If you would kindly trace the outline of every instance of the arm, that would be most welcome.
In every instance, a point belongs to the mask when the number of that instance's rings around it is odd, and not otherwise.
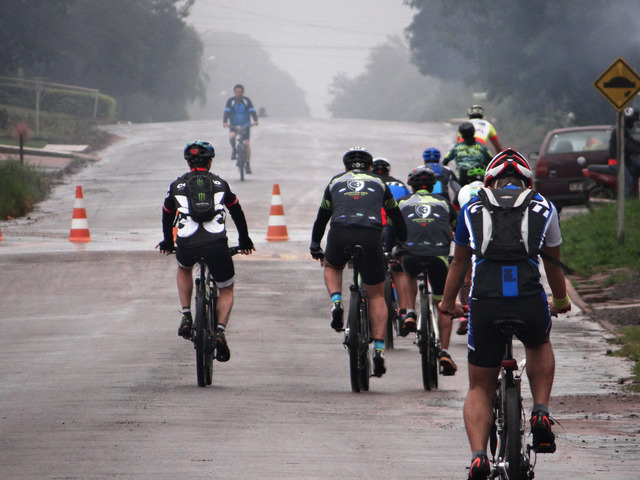
[[[460,287],[461,281],[464,277],[472,251],[470,247],[460,245],[456,244],[454,250],[454,254],[447,276],[442,299],[438,306],[441,311],[456,316],[462,316],[464,312],[459,302],[455,302]]]
[[[231,105],[232,99],[228,99],[226,103],[223,115],[223,126],[227,127],[231,111]]]
[[[162,215],[162,222],[163,240],[155,247],[159,249],[160,253],[170,254],[174,249],[173,226],[176,214],[175,201],[169,193],[164,201]]]
[[[245,216],[240,204],[237,200],[227,208],[237,228],[239,240],[239,246],[243,254],[251,254],[255,248],[248,234],[248,228]]]
[[[571,303],[567,293],[564,273],[561,267],[543,258],[543,263],[548,283],[552,293],[552,298],[551,313],[554,314],[568,312],[571,308]],[[540,250],[553,258],[559,260],[560,256],[560,246],[550,247],[543,246]]]
[[[257,114],[254,107],[253,106],[251,101],[249,98],[245,97],[247,101],[248,110],[251,117],[252,118],[255,125],[258,125],[258,119]]]

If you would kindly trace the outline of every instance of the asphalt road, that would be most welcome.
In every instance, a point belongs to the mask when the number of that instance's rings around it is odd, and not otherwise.
[[[0,244],[0,329],[0,479],[202,478],[213,479],[381,479],[396,478],[463,479],[470,456],[461,414],[466,390],[465,338],[453,335],[451,352],[460,367],[456,377],[441,378],[438,391],[424,392],[420,375],[420,357],[410,338],[396,339],[396,349],[387,352],[388,373],[382,379],[372,378],[370,392],[355,394],[350,391],[347,354],[341,343],[342,336],[329,329],[328,302],[320,267],[307,254],[310,230],[326,182],[341,169],[341,155],[349,146],[362,145],[392,162],[392,173],[401,178],[419,163],[425,146],[449,147],[456,126],[332,120],[310,121],[264,119],[252,133],[254,174],[242,183],[229,158],[224,129],[216,122],[116,126],[109,128],[122,138],[102,153],[102,159],[64,181],[30,217],[0,224],[4,240]],[[245,210],[257,251],[252,257],[236,257],[236,302],[227,334],[233,355],[227,364],[215,364],[213,387],[197,388],[193,348],[176,334],[179,317],[174,261],[153,251],[160,237],[161,203],[169,183],[186,169],[180,155],[187,140],[208,139],[218,147],[214,170],[230,181]],[[619,391],[618,379],[630,375],[628,362],[603,355],[609,347],[602,329],[575,312],[555,322],[554,341],[558,366],[554,394],[563,398],[563,429],[558,426],[558,453],[540,457],[535,478],[598,478],[635,479],[639,468],[637,415],[610,432],[572,428],[585,414],[579,412],[583,394],[605,396]],[[68,242],[76,185],[82,185],[92,241],[84,245]],[[279,184],[290,241],[266,242],[266,236],[273,184]]]

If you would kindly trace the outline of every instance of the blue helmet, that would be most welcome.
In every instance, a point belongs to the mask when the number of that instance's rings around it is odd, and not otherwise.
[[[215,157],[215,151],[213,145],[205,141],[195,141],[188,144],[187,145],[184,150],[184,159],[188,161],[191,164],[201,164],[206,165],[209,161]]]
[[[439,163],[441,156],[441,151],[436,148],[431,147],[424,150],[423,155],[422,154],[423,158],[425,164],[430,163]]]

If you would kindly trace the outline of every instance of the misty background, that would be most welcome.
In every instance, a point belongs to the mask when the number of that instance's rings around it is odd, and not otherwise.
[[[613,124],[616,112],[593,86],[595,79],[619,56],[638,71],[640,67],[637,0],[579,0],[519,2],[508,0],[471,0],[456,2],[454,7],[445,0],[361,0],[339,1],[281,0],[272,3],[259,0],[0,0],[0,76],[37,79],[98,89],[117,100],[117,120],[139,122],[221,118],[224,104],[235,83],[242,83],[257,109],[263,109],[267,116],[354,118],[423,122],[463,118],[470,103],[481,103],[505,141],[512,143],[526,136],[537,142],[547,129],[570,124]]]

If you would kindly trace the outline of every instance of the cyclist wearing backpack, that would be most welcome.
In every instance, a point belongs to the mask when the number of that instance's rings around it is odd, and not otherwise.
[[[475,126],[470,122],[466,121],[461,123],[457,129],[463,141],[454,145],[444,158],[443,165],[447,166],[453,160],[456,165],[456,176],[459,184],[463,186],[468,183],[467,172],[470,169],[476,167],[485,167],[491,160],[491,154],[485,145],[476,140],[474,136],[475,132]]]
[[[414,192],[399,199],[399,206],[407,226],[407,239],[406,250],[397,252],[401,257],[402,271],[395,276],[397,290],[404,293],[399,296],[400,306],[406,313],[403,318],[401,335],[404,336],[417,330],[417,316],[415,312],[415,305],[417,293],[417,276],[427,267],[428,282],[431,286],[434,299],[440,300],[444,287],[448,269],[448,260],[451,238],[451,224],[456,220],[456,215],[449,203],[442,196],[431,194],[437,178],[432,170],[425,166],[420,166],[409,173],[407,182]],[[444,313],[438,313],[438,324],[442,347],[439,353],[441,371],[442,375],[454,375],[458,368],[447,351],[449,345],[452,326],[450,316]]]
[[[238,199],[225,180],[209,171],[215,154],[213,146],[207,142],[197,141],[188,144],[184,150],[184,157],[190,167],[189,171],[171,183],[164,202],[162,219],[163,239],[157,246],[162,254],[171,254],[174,250],[173,226],[176,220],[178,228],[175,251],[178,264],[177,279],[179,297],[182,307],[182,315],[178,335],[187,338],[193,322],[190,308],[193,288],[192,270],[198,258],[204,256],[219,288],[219,298],[217,303],[218,325],[218,344],[216,348],[216,357],[218,361],[227,361],[230,355],[225,336],[225,331],[233,303],[234,265],[228,250],[228,241],[225,226],[226,208],[234,221],[239,235],[239,246],[242,254],[251,254],[255,249],[249,236],[246,220]]]
[[[354,147],[344,154],[343,161],[346,171],[333,177],[325,189],[312,230],[309,252],[313,258],[322,262],[326,287],[332,302],[332,316],[331,327],[339,332],[343,329],[342,276],[343,270],[349,259],[344,248],[358,243],[364,249],[360,262],[362,280],[369,303],[374,348],[373,357],[374,375],[380,378],[386,371],[384,357],[387,317],[387,308],[384,296],[385,266],[381,237],[382,233],[381,208],[385,210],[390,219],[398,241],[402,243],[406,242],[406,226],[395,199],[388,186],[376,175],[370,173],[373,157],[364,148]],[[326,256],[320,245],[328,222],[331,221],[326,246]]]
[[[486,169],[483,189],[461,209],[456,229],[454,254],[439,309],[454,315],[462,315],[462,308],[456,301],[460,278],[464,273],[469,257],[473,262],[473,278],[471,290],[468,344],[469,389],[464,408],[465,426],[473,456],[469,476],[472,480],[488,478],[490,467],[486,452],[492,421],[492,406],[504,345],[503,337],[492,328],[492,321],[502,318],[518,318],[527,324],[516,336],[524,344],[527,362],[526,368],[534,403],[530,422],[534,449],[538,453],[552,453],[555,449],[555,437],[551,430],[552,421],[548,409],[555,368],[554,354],[549,338],[552,314],[567,312],[572,306],[567,294],[564,274],[559,262],[561,237],[557,211],[551,202],[531,190],[533,182],[531,169],[525,158],[515,150],[507,149],[496,155]],[[541,255],[552,296],[550,306],[540,278],[539,255]]]

